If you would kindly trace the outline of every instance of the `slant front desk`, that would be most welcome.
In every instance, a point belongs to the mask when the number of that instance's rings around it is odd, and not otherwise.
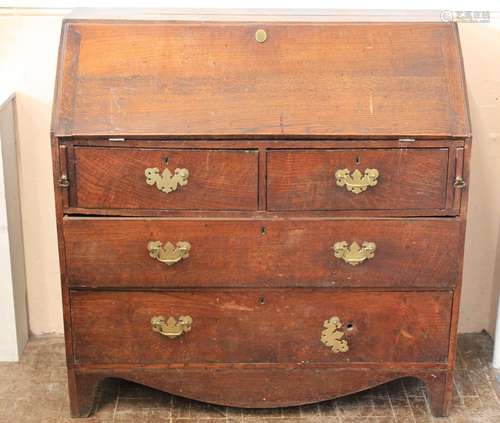
[[[197,20],[142,20],[66,19],[63,24],[53,117],[52,146],[72,416],[87,416],[92,410],[96,386],[106,377],[122,378],[197,400],[238,407],[277,407],[310,403],[345,395],[402,377],[413,376],[425,381],[435,416],[447,415],[450,404],[455,355],[466,211],[470,134],[457,26],[445,23],[346,23],[276,20]]]

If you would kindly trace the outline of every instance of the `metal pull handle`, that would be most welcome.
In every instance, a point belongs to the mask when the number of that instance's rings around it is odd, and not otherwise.
[[[162,241],[150,241],[147,246],[149,253],[150,257],[164,263],[169,266],[173,265],[184,259],[189,258],[189,253],[191,246],[189,242],[181,241],[177,242],[176,247],[170,242],[165,243],[162,247]]]
[[[147,168],[144,172],[146,179],[146,183],[151,186],[156,184],[157,189],[163,192],[168,193],[177,190],[178,186],[183,186],[187,185],[188,181],[189,173],[188,169],[182,168],[176,168],[173,175],[168,168],[165,168],[161,174],[158,168]]]
[[[366,191],[370,187],[376,186],[378,182],[377,179],[379,175],[379,171],[376,169],[365,169],[364,176],[357,168],[351,173],[349,169],[340,169],[335,172],[336,184],[341,187],[346,187],[347,191],[357,194]]]
[[[191,316],[181,316],[177,319],[171,316],[167,318],[163,316],[155,316],[151,318],[152,330],[161,334],[162,335],[172,339],[176,338],[182,335],[182,334],[191,330],[192,320]]]
[[[337,316],[333,316],[324,322],[324,329],[321,334],[321,342],[327,346],[331,348],[334,353],[347,352],[349,348],[347,340],[342,339],[344,336],[344,332],[339,330],[343,326],[340,320]]]
[[[353,242],[349,247],[347,241],[341,241],[335,243],[332,247],[332,249],[336,258],[341,259],[353,266],[357,265],[368,259],[373,258],[376,250],[376,244],[373,242],[363,242],[361,247],[357,242]]]
[[[466,187],[467,184],[466,183],[463,179],[462,177],[458,176],[455,178],[454,185],[453,183],[454,188],[462,189]]]

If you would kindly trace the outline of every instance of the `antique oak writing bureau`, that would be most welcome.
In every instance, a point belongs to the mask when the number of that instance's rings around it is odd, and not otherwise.
[[[116,20],[68,18],[63,24],[53,116],[52,140],[71,410],[76,417],[91,413],[96,387],[106,377],[123,378],[189,398],[239,407],[272,407],[310,403],[362,390],[400,377],[413,376],[425,381],[435,416],[448,414],[454,365],[464,236],[470,132],[457,27],[446,23],[343,23],[277,15],[265,18],[191,17]]]

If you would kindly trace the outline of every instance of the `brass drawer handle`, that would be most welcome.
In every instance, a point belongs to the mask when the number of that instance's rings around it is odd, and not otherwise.
[[[159,168],[148,168],[144,171],[146,178],[146,183],[151,186],[156,184],[158,190],[167,193],[177,190],[178,186],[183,186],[187,185],[188,181],[189,173],[188,169],[182,168],[176,168],[173,176],[168,168],[165,168],[160,176]]]
[[[176,338],[182,335],[182,334],[191,330],[192,320],[191,316],[181,316],[177,319],[171,316],[167,318],[163,316],[155,316],[151,318],[152,330],[161,334],[162,335],[172,339]]]
[[[327,346],[331,348],[334,353],[347,352],[349,348],[347,340],[343,340],[344,332],[339,330],[343,326],[340,320],[337,316],[333,316],[324,322],[324,329],[321,334],[321,342]]]
[[[175,264],[184,259],[188,258],[191,247],[190,243],[183,241],[177,242],[176,247],[170,242],[165,243],[162,247],[161,241],[150,241],[147,246],[149,252],[149,256],[157,260],[170,266]]]
[[[347,190],[355,194],[358,194],[366,190],[370,187],[377,185],[377,179],[379,175],[379,171],[376,169],[365,169],[364,175],[356,168],[352,173],[347,169],[340,169],[335,172],[336,184],[341,187],[345,186]]]
[[[357,242],[353,242],[349,247],[347,241],[341,241],[335,243],[332,248],[335,257],[343,260],[353,266],[357,265],[368,259],[373,258],[376,250],[376,244],[373,242],[363,242],[361,248]]]

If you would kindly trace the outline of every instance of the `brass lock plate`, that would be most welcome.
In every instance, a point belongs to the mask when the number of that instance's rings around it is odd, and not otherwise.
[[[321,334],[321,342],[327,346],[331,348],[333,353],[347,352],[349,348],[347,340],[343,339],[344,335],[344,332],[340,330],[342,326],[340,319],[336,316],[333,316],[329,319],[324,321],[324,329]]]

